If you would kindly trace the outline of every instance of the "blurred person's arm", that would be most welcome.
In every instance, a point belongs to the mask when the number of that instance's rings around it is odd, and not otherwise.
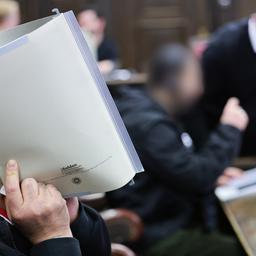
[[[232,180],[242,177],[244,173],[244,171],[238,168],[234,167],[229,167],[225,169],[223,173],[218,179],[216,183],[217,186],[224,186],[229,184]]]
[[[141,139],[145,145],[146,151],[144,156],[147,160],[149,165],[151,166],[150,170],[157,180],[159,180],[164,184],[172,189],[177,190],[182,193],[204,193],[214,189],[216,183],[218,178],[228,166],[230,166],[233,160],[237,155],[240,149],[241,137],[241,133],[246,127],[248,122],[248,118],[246,114],[240,107],[236,99],[232,99],[227,104],[222,117],[221,122],[218,127],[211,135],[204,148],[198,153],[194,153],[183,145],[181,138],[178,138],[172,123],[167,121],[163,121],[152,127],[148,133],[144,135]]]
[[[116,66],[114,61],[110,60],[101,60],[103,61],[99,61],[98,64],[99,69],[101,73],[105,75],[110,73],[114,70],[115,66]]]
[[[99,46],[98,51],[98,65],[100,70],[102,74],[107,74],[114,70],[116,68],[118,59],[118,52],[116,44],[112,41],[108,40],[103,40],[102,44]]]

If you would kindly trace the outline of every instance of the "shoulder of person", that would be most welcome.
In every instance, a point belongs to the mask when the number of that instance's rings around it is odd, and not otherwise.
[[[136,130],[136,135],[143,133],[147,131],[152,127],[161,122],[166,123],[172,124],[172,121],[168,114],[150,97],[145,89],[141,88],[135,88],[131,86],[121,87],[118,91],[118,96],[116,97],[114,96],[118,109],[129,132]]]
[[[213,34],[211,39],[210,40],[206,53],[210,51],[218,52],[222,54],[228,52],[226,51],[231,51],[235,50],[236,46],[240,45],[240,41],[243,40],[244,42],[244,36],[249,34],[248,33],[248,18],[244,19],[242,19],[238,21],[228,23],[220,28]]]
[[[111,48],[116,47],[116,44],[112,39],[108,38],[104,38],[104,40],[103,40],[101,45],[107,48]]]

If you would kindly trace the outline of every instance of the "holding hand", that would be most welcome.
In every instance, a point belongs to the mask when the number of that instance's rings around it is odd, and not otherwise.
[[[240,169],[235,167],[229,167],[225,169],[223,174],[218,178],[217,182],[217,186],[223,186],[228,185],[229,182],[234,179],[237,178],[241,177],[243,174],[244,173],[243,170]]]
[[[249,120],[248,116],[244,109],[240,106],[239,101],[237,98],[230,98],[226,104],[223,111],[220,121],[223,125],[224,124],[230,125],[242,131],[244,131],[247,127]]]
[[[70,223],[72,224],[77,218],[79,214],[79,202],[77,197],[72,197],[74,198],[67,198],[66,201],[67,206],[70,218]]]
[[[26,179],[19,185],[19,170],[17,162],[11,159],[7,164],[6,168],[4,185],[6,193],[6,198],[5,203],[7,212],[10,219],[32,243],[36,244],[49,239],[64,237],[73,237],[70,228],[70,218],[66,202],[62,197],[60,193],[54,186],[38,183],[33,179]]]

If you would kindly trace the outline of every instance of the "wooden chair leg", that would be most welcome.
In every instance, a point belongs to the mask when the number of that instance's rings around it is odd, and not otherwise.
[[[123,245],[119,244],[112,244],[112,256],[136,256],[134,252],[132,251],[127,247]]]

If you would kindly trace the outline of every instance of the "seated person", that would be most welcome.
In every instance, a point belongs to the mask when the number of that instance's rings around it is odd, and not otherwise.
[[[224,184],[229,180],[242,174],[241,170],[233,168],[226,169],[237,155],[239,151],[242,133],[248,124],[248,117],[245,111],[240,107],[237,99],[232,98],[227,102],[217,128],[212,134],[203,149],[199,153],[194,152],[192,140],[188,134],[183,131],[176,119],[177,115],[188,110],[198,99],[203,91],[200,66],[191,51],[181,46],[169,45],[160,49],[154,57],[151,64],[150,79],[148,90],[140,89],[133,87],[116,87],[112,89],[112,94],[137,151],[145,168],[145,172],[136,176],[134,185],[128,185],[119,190],[106,194],[111,207],[121,207],[133,210],[143,219],[145,226],[143,237],[133,249],[142,251],[147,255],[157,256],[218,255],[244,255],[236,239],[220,234],[216,230],[215,200],[213,192],[218,181]]]
[[[78,14],[77,18],[80,25],[83,31],[90,34],[97,48],[97,52],[98,64],[100,70],[103,74],[107,74],[111,72],[115,67],[116,62],[118,57],[117,54],[117,50],[115,45],[113,42],[106,38],[105,33],[106,23],[106,19],[98,9],[94,7],[89,7]]]
[[[1,0],[0,3],[0,31],[3,30],[9,29],[16,26],[20,23],[20,11],[18,2],[11,0]]]
[[[19,173],[17,161],[10,160],[6,166],[4,185],[6,192],[6,197],[1,197],[0,204],[0,256],[20,256],[24,255],[39,256],[79,256],[83,255],[90,256],[110,256],[110,244],[107,232],[102,219],[97,214],[95,211],[79,204],[77,198],[71,198],[65,201],[55,187],[36,182],[34,179],[26,179],[19,183]],[[10,221],[14,224],[9,225]]]

